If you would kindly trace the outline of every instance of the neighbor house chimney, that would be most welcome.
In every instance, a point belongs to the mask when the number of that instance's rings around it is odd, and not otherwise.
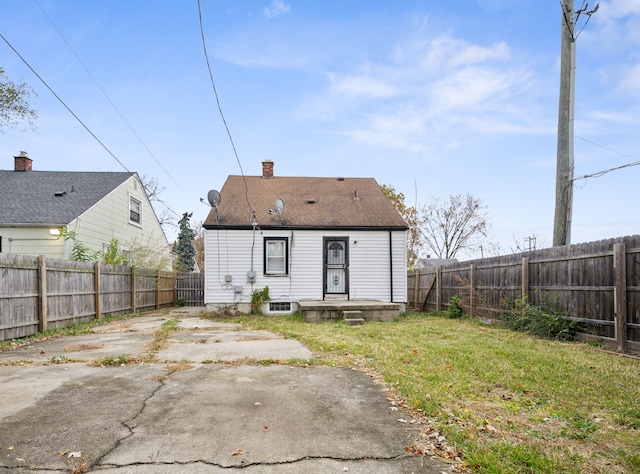
[[[270,160],[266,160],[262,162],[262,177],[265,178],[273,178],[274,166],[274,162]]]
[[[19,171],[23,172],[32,170],[32,160],[28,157],[27,152],[21,151],[19,155],[14,157],[14,171]]]

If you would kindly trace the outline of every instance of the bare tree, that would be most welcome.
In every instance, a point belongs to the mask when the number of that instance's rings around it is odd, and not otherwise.
[[[3,68],[0,66],[0,134],[4,127],[19,128],[22,122],[27,122],[32,128],[34,120],[37,118],[37,114],[30,106],[28,100],[31,96],[37,97],[37,94],[25,82],[17,83],[11,82],[7,77]]]
[[[203,222],[201,221],[195,224],[194,227],[195,236],[193,240],[193,244],[196,251],[195,259],[196,265],[199,272],[204,272],[204,231]]]
[[[137,237],[127,242],[125,246],[128,250],[126,255],[128,260],[128,265],[148,269],[171,270],[172,264],[172,257],[169,248],[160,240],[149,238],[145,239],[142,237]]]
[[[160,185],[158,179],[143,175],[140,179],[142,185],[153,207],[159,222],[166,235],[171,227],[176,227],[175,213],[160,197],[161,193],[165,191],[166,187]]]
[[[429,205],[421,207],[420,230],[426,246],[432,250],[438,258],[453,258],[462,250],[477,252],[483,243],[482,237],[486,238],[489,225],[487,207],[481,199],[475,198],[469,194],[449,195],[447,200],[434,199]]]
[[[421,239],[419,227],[418,212],[416,208],[405,204],[405,195],[401,192],[397,192],[394,187],[382,184],[380,187],[394,205],[407,224],[408,228],[407,239],[407,263],[410,269],[416,264],[418,257],[423,246],[423,243]]]

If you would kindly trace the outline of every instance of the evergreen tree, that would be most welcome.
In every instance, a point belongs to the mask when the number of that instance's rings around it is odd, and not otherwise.
[[[173,247],[173,251],[177,257],[177,270],[181,272],[189,272],[194,271],[196,250],[193,244],[193,240],[195,236],[195,232],[190,225],[190,220],[192,213],[185,212],[182,217],[178,222],[180,230],[176,242]]]

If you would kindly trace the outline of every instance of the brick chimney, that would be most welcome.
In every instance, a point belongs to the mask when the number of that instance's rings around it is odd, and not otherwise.
[[[18,171],[22,172],[27,171],[32,171],[32,160],[28,156],[27,152],[21,151],[19,155],[14,157],[14,171]]]
[[[275,176],[273,175],[274,169],[274,165],[273,161],[269,160],[266,160],[262,162],[262,177],[265,178],[272,178]]]

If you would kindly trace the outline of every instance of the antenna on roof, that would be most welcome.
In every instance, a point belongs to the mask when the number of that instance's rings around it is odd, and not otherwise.
[[[281,198],[277,198],[274,204],[275,212],[273,209],[269,209],[269,214],[277,214],[279,217],[279,223],[282,223],[282,216],[284,209],[284,202]]]
[[[216,223],[218,220],[218,206],[221,200],[221,197],[219,192],[215,190],[210,190],[207,195],[207,199],[210,206],[215,209],[216,215]],[[204,199],[200,198],[201,202],[205,203]]]

